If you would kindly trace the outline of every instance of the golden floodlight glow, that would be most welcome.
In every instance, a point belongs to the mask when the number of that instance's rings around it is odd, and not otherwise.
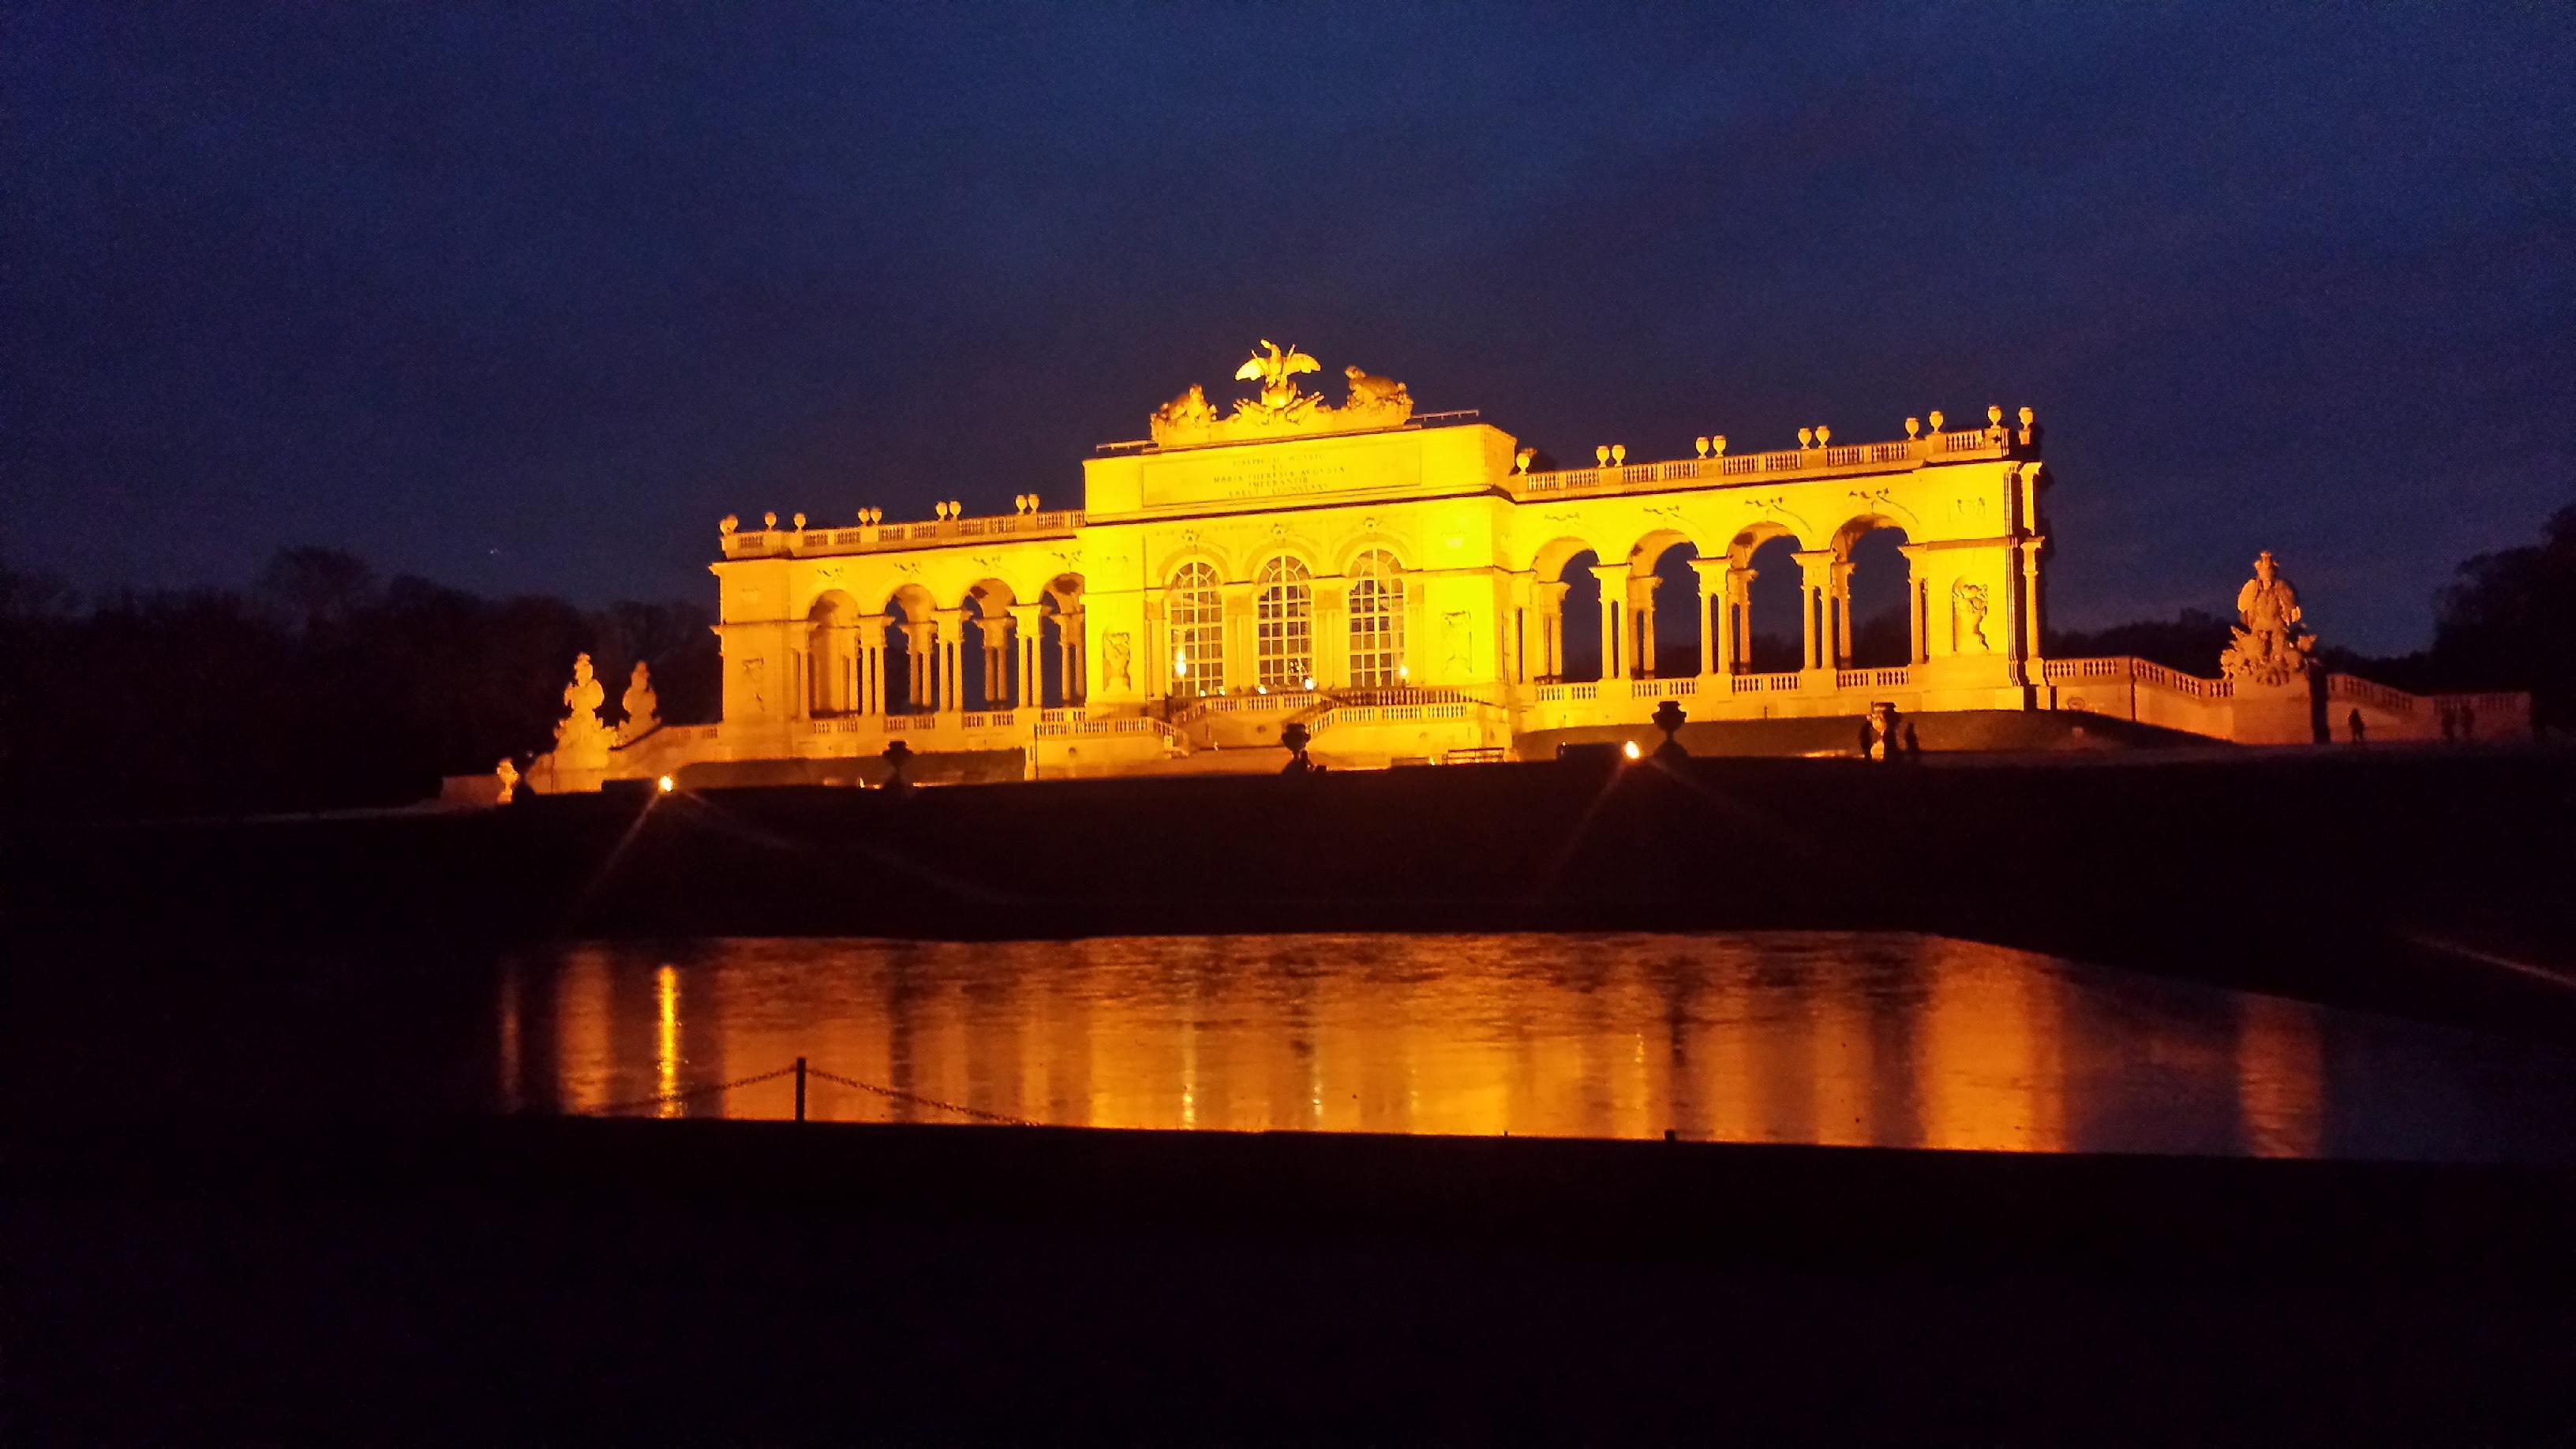
[[[666,794],[672,793],[675,789],[675,778],[667,773],[658,778],[657,785],[660,792]]]
[[[1626,759],[1630,761],[1635,761],[1641,759],[1641,750],[1636,741],[1630,740],[1623,744],[1622,751]]]

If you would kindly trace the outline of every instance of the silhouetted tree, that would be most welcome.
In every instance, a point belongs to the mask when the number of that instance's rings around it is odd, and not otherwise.
[[[2559,728],[2576,727],[2576,502],[2553,513],[2544,523],[2540,543],[2478,555],[2459,565],[2456,581],[2437,595],[2435,640],[2430,660],[2455,689],[2529,688],[2534,694],[2535,722]]]

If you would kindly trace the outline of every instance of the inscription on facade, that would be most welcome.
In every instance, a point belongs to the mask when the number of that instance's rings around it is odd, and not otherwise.
[[[1348,444],[1316,449],[1274,446],[1208,452],[1147,460],[1141,474],[1143,501],[1146,507],[1171,507],[1409,490],[1418,486],[1421,472],[1419,448],[1412,435],[1378,444]]]

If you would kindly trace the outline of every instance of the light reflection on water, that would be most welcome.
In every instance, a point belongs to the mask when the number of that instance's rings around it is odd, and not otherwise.
[[[808,1115],[825,1120],[961,1122],[932,1101],[1063,1126],[1635,1137],[2037,1151],[2124,1151],[2449,1158],[2561,1156],[2576,1072],[2567,1053],[2284,1000],[2189,986],[1975,943],[1906,935],[1801,933],[1712,936],[1288,936],[966,944],[762,939],[574,947],[512,961],[498,1002],[499,1093],[505,1107],[773,1118],[790,1114],[793,1086],[781,1079],[676,1103],[638,1101],[768,1072],[804,1055],[815,1067],[911,1095],[891,1098],[812,1079]]]

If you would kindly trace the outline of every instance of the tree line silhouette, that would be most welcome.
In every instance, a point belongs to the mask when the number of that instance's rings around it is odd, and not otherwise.
[[[550,747],[572,656],[588,651],[607,694],[612,723],[632,663],[648,662],[666,724],[712,723],[720,710],[720,658],[708,611],[693,602],[619,602],[594,610],[543,595],[490,599],[407,574],[382,581],[362,559],[327,547],[281,549],[244,589],[124,590],[85,600],[52,577],[0,568],[0,812],[16,815],[187,815],[400,805],[430,797],[442,775],[488,772],[503,755],[522,761]],[[2543,728],[2576,731],[2576,503],[2547,519],[2539,543],[2475,556],[2435,596],[2436,629],[2429,648],[2398,657],[2368,657],[2326,646],[2328,665],[2411,691],[2530,689]],[[2129,654],[2206,676],[2229,640],[2229,617],[2198,609],[2095,631],[2051,631],[2046,650],[2059,657]],[[1903,616],[1862,624],[1903,643]],[[1695,648],[1658,662],[1685,674],[1697,668]]]
[[[719,712],[719,654],[707,610],[689,602],[621,602],[593,610],[541,595],[492,600],[409,575],[382,581],[363,560],[331,548],[281,549],[244,589],[121,591],[82,601],[56,579],[0,569],[0,811],[45,815],[180,815],[399,805],[434,795],[441,775],[489,772],[505,754],[524,760],[550,747],[573,655],[590,652],[607,693],[612,721],[632,662],[648,662],[666,723],[712,722]]]

